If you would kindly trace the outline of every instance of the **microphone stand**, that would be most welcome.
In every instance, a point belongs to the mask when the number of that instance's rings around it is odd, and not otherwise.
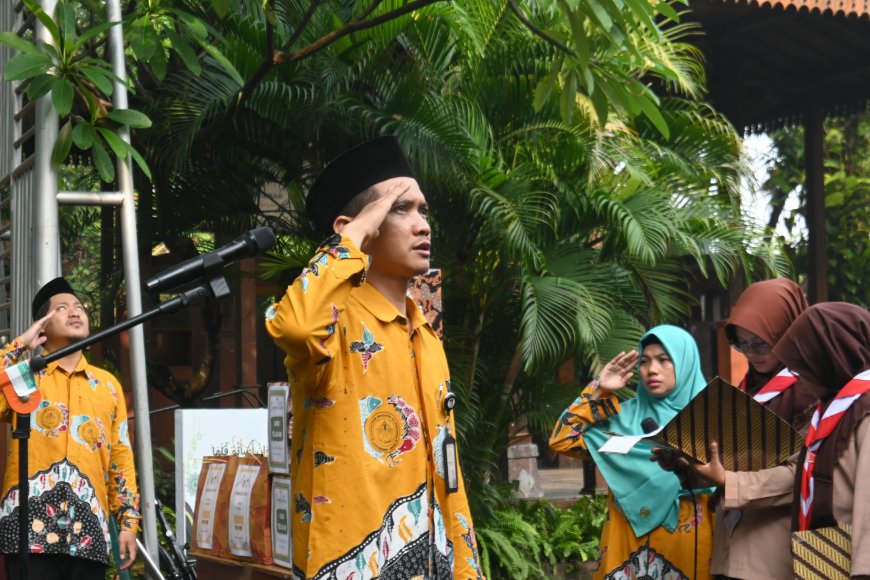
[[[207,282],[182,293],[148,311],[96,333],[47,355],[33,357],[29,362],[30,371],[35,374],[45,369],[47,365],[130,328],[143,323],[160,315],[177,313],[181,308],[212,298],[220,300],[230,297],[229,286],[221,272],[225,261],[218,256],[210,256],[205,265],[205,274]],[[19,518],[18,525],[19,561],[19,580],[26,580],[30,579],[29,506],[28,449],[31,427],[31,414],[16,413],[16,427],[11,434],[19,443]]]

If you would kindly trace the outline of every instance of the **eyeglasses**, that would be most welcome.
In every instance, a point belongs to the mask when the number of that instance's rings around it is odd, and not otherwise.
[[[753,342],[749,343],[737,341],[731,341],[730,344],[735,350],[744,354],[751,353],[758,355],[766,355],[771,351],[772,346],[764,342]]]

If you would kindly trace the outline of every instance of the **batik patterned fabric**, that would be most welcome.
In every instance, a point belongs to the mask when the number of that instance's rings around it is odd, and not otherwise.
[[[110,546],[108,518],[114,516],[121,530],[138,533],[140,517],[133,455],[129,439],[125,399],[120,384],[113,375],[88,363],[83,357],[73,372],[68,373],[54,361],[36,379],[43,399],[31,419],[32,432],[29,447],[29,495],[30,547],[32,553],[67,554],[106,563]],[[7,462],[2,496],[0,500],[0,553],[18,553],[18,448],[13,446]],[[17,339],[0,351],[0,363],[4,366],[17,362],[26,350]],[[4,398],[0,397],[0,418],[9,423],[15,417]]]
[[[342,580],[430,578],[480,578],[477,546],[463,483],[455,494],[446,493],[441,445],[435,444],[449,432],[455,437],[453,418],[440,404],[449,390],[449,373],[441,342],[413,300],[407,299],[407,320],[375,288],[363,282],[370,260],[347,239],[334,235],[320,250],[277,305],[266,313],[266,328],[284,352],[294,409],[291,476],[294,482],[294,511],[292,521],[294,574],[299,578],[338,578]]]

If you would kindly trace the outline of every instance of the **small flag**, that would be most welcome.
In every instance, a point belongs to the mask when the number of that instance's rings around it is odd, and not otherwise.
[[[10,407],[17,413],[26,414],[34,411],[41,401],[41,397],[28,361],[24,361],[0,370],[0,387]]]

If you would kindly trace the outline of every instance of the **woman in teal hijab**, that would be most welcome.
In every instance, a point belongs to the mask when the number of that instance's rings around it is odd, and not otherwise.
[[[701,370],[697,345],[689,333],[675,326],[663,325],[652,329],[641,338],[639,352],[621,353],[605,366],[599,378],[588,386],[560,418],[550,439],[550,445],[555,451],[593,459],[609,487],[609,515],[602,534],[599,568],[595,578],[708,578],[712,543],[712,524],[706,501],[697,500],[696,495],[710,492],[708,488],[700,489],[650,460],[652,445],[643,440],[625,454],[599,452],[601,446],[614,435],[643,435],[645,426],[664,426],[706,386]],[[635,364],[640,377],[636,397],[620,405],[613,392],[625,386],[634,374]]]

